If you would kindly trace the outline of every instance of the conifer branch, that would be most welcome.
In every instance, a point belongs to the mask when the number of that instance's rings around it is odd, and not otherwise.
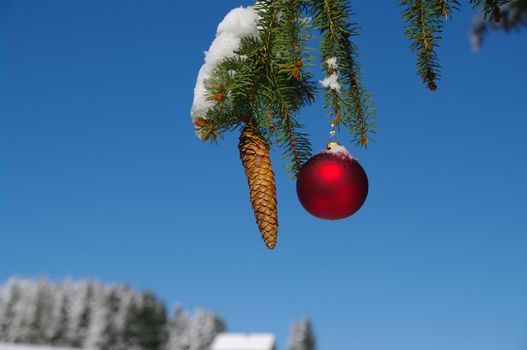
[[[312,9],[315,19],[315,24],[321,33],[320,54],[323,60],[322,64],[322,68],[326,73],[328,78],[335,74],[335,80],[338,75],[336,71],[336,63],[333,68],[328,65],[327,60],[336,57],[335,51],[337,47],[338,33],[338,24],[339,18],[332,0],[322,0],[318,1],[313,1],[313,5]],[[342,108],[337,84],[334,87],[328,86],[325,91],[325,107],[331,110],[333,118],[331,123],[339,130],[341,119],[340,117]]]
[[[500,22],[503,16],[501,9],[502,6],[508,4],[514,0],[469,0],[473,8],[477,8],[481,7],[483,15],[486,20],[491,19],[495,22]]]
[[[458,10],[460,4],[458,0],[437,0],[437,11],[439,16],[444,18],[447,19],[451,18],[452,12],[454,10]]]
[[[269,99],[266,99],[266,113],[269,129],[272,134],[274,131],[274,126],[271,109],[270,108],[270,103]]]
[[[274,76],[273,79],[273,86],[278,107],[278,112],[280,115],[282,120],[281,127],[285,135],[280,143],[283,145],[286,145],[286,149],[289,149],[289,153],[292,157],[293,164],[292,164],[291,168],[295,174],[301,168],[302,162],[301,156],[297,146],[296,137],[294,130],[295,126],[292,122],[292,117],[290,113],[290,108],[282,93],[281,88],[278,82]]]
[[[311,148],[308,136],[296,130],[303,126],[296,121],[295,115],[301,106],[311,102],[314,97],[314,85],[310,82],[311,74],[302,71],[305,62],[310,60],[304,47],[308,39],[305,26],[301,19],[301,12],[302,0],[289,0],[287,1],[258,1],[255,7],[260,17],[260,37],[262,44],[259,54],[260,58],[258,64],[261,68],[261,78],[262,82],[258,89],[257,98],[263,99],[266,111],[266,126],[274,132],[274,138],[284,151],[284,157],[289,158],[288,171],[295,175],[300,169],[302,165],[311,155]]]
[[[340,120],[341,122],[340,113],[341,109],[340,104],[340,100],[338,92],[330,88],[328,92],[331,96],[331,103],[334,115],[333,119],[332,119],[331,123],[338,131],[340,128]]]
[[[437,55],[435,50],[440,39],[439,33],[441,32],[443,26],[440,17],[438,16],[437,3],[435,0],[401,0],[401,5],[406,7],[402,13],[402,17],[407,23],[405,30],[406,36],[412,41],[411,48],[417,55],[417,71],[421,77],[423,82],[427,84],[428,88],[433,91],[437,89],[437,85],[436,81],[439,77],[439,65]]]
[[[347,84],[349,91],[348,95],[352,95],[351,111],[347,115],[354,115],[356,118],[348,118],[347,123],[352,133],[356,136],[355,142],[367,148],[369,131],[374,132],[372,124],[368,125],[368,119],[374,118],[373,114],[368,112],[373,108],[370,102],[370,95],[364,91],[362,84],[359,80],[359,66],[356,60],[355,48],[349,40],[345,40],[344,60],[343,61],[344,65],[348,64],[349,68],[346,70],[347,74],[344,78],[344,80]],[[350,36],[346,32],[343,36]]]
[[[351,11],[347,1],[343,0],[312,0],[312,10],[315,20],[315,24],[321,33],[321,42],[320,51],[323,59],[322,67],[327,74],[326,79],[332,80],[341,79],[335,83],[330,82],[325,94],[325,107],[331,109],[333,116],[332,123],[338,129],[342,121],[354,136],[355,142],[359,145],[366,147],[371,133],[375,132],[375,124],[369,121],[375,117],[371,101],[371,97],[364,89],[360,76],[360,67],[356,45],[351,41],[351,37],[357,35],[356,25],[350,21]]]

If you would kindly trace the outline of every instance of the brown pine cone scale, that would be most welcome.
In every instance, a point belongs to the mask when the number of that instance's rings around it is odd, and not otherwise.
[[[251,126],[247,125],[242,131],[239,144],[240,157],[244,168],[248,182],[250,193],[250,198],[256,220],[261,234],[266,245],[270,250],[275,247],[277,240],[278,224],[277,209],[276,190],[273,170],[269,152],[269,146],[258,130]]]

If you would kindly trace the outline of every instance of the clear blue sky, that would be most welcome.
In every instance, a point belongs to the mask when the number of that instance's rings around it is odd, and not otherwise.
[[[195,137],[189,116],[195,79],[218,23],[229,9],[251,1],[38,1],[10,0],[0,3],[0,21],[2,40],[0,113],[1,191],[0,282],[13,275],[58,279],[92,277],[153,290],[170,304],[178,300],[191,309],[201,306],[221,313],[232,331],[272,331],[278,334],[280,350],[284,348],[290,323],[307,315],[313,319],[320,350],[523,350],[527,348],[527,122],[525,99],[527,80],[527,32],[490,34],[480,55],[472,52],[467,35],[473,12],[465,6],[448,25],[439,53],[444,73],[437,92],[431,94],[416,78],[414,54],[409,51],[396,2],[356,2],[354,9],[363,30],[357,41],[364,59],[365,82],[374,95],[380,121],[379,139],[367,151],[353,150],[370,176],[370,196],[361,211],[346,221],[321,221],[307,214],[296,200],[295,183],[287,178],[278,152],[273,154],[278,184],[280,227],[278,249],[268,252],[260,239],[249,204],[247,184],[238,157],[237,134],[230,134],[217,145],[204,144]],[[326,113],[317,104],[301,113],[316,149],[322,149],[328,133]]]

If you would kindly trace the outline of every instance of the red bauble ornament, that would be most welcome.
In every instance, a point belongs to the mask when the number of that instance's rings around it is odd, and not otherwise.
[[[319,218],[332,220],[345,218],[353,214],[362,206],[366,199],[368,191],[368,181],[366,173],[357,160],[352,157],[344,147],[335,142],[330,142],[327,150],[318,153],[305,163],[297,176],[297,195],[303,207],[310,213]]]

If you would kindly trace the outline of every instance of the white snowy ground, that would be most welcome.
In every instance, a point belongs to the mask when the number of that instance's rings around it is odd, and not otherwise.
[[[35,345],[19,344],[5,343],[0,343],[0,350],[80,350],[78,349],[59,347],[43,346]]]

